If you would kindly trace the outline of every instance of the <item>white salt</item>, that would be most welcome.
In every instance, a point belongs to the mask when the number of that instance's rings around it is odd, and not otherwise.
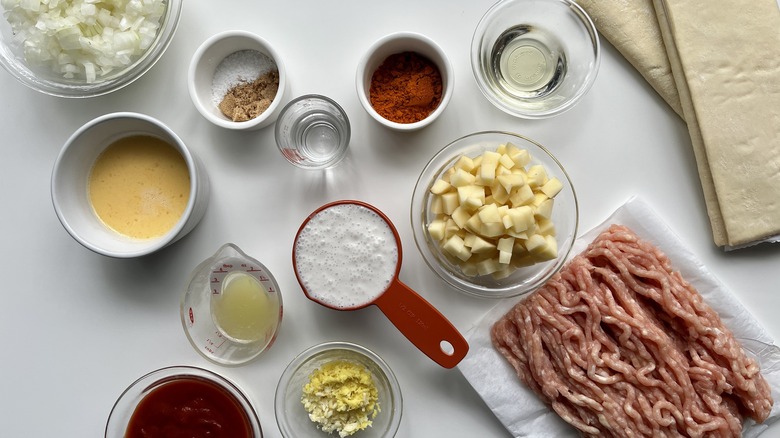
[[[233,88],[245,82],[252,82],[262,75],[277,69],[276,64],[272,58],[256,50],[239,50],[224,58],[218,65],[215,71],[212,81],[212,101],[217,107],[228,92]]]

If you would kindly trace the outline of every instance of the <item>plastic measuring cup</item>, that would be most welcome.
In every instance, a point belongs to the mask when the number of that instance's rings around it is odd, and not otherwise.
[[[234,244],[226,243],[213,256],[205,260],[194,269],[180,303],[181,321],[186,335],[192,346],[205,358],[220,365],[233,366],[240,365],[255,359],[272,345],[276,338],[283,314],[282,299],[278,285],[268,269],[260,262],[244,253]]]
[[[452,368],[464,358],[468,350],[468,343],[448,319],[416,292],[400,281],[398,277],[402,263],[402,251],[400,237],[392,222],[378,209],[362,201],[346,200],[327,204],[316,210],[306,218],[296,234],[292,258],[295,274],[305,294],[310,300],[335,310],[354,310],[376,305],[406,338],[431,359],[445,368]]]

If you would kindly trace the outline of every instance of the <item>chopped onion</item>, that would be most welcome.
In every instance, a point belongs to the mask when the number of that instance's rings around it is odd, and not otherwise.
[[[22,48],[26,61],[32,65],[45,66],[66,78],[84,79],[87,83],[91,83],[114,71],[123,69],[139,58],[153,43],[166,10],[166,0],[0,0],[5,16],[11,27],[14,35],[13,42]]]

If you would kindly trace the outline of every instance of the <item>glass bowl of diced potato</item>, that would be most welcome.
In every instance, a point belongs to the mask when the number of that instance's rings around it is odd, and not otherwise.
[[[563,166],[545,147],[530,139],[510,132],[487,131],[474,133],[455,140],[439,151],[424,168],[414,189],[411,211],[411,221],[415,242],[424,260],[437,275],[457,290],[479,297],[502,298],[517,296],[532,292],[562,268],[576,238],[578,225],[578,204],[573,186]]]

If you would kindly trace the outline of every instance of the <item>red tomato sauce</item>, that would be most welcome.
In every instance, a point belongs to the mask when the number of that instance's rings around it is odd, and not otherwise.
[[[173,438],[218,437],[233,438],[252,437],[251,426],[247,415],[236,398],[218,385],[205,379],[194,377],[183,377],[174,379],[155,388],[141,400],[132,415],[125,434],[125,438],[149,438],[158,437]]]

